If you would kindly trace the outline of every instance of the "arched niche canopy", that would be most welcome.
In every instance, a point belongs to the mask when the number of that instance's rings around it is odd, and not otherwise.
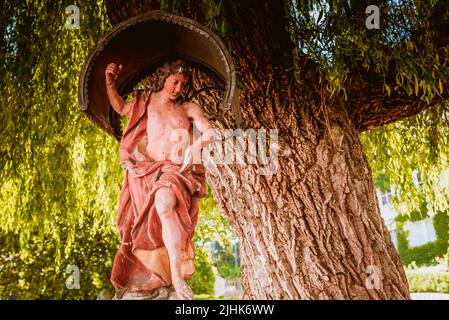
[[[180,58],[194,62],[209,70],[225,84],[223,99],[221,107],[225,109],[231,109],[234,115],[236,126],[240,127],[241,117],[237,99],[235,69],[231,58],[220,38],[206,27],[191,19],[166,13],[161,11],[150,11],[126,20],[117,25],[98,41],[88,56],[83,67],[79,80],[78,97],[80,109],[84,112],[97,124],[106,131],[120,140],[121,134],[120,123],[118,115],[110,105],[106,92],[104,71],[107,65],[112,62],[124,65],[116,86],[122,97],[131,92],[135,85],[145,76],[165,61]]]

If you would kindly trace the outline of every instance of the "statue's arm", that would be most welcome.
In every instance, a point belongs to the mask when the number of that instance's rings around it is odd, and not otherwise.
[[[201,152],[202,148],[213,142],[215,139],[215,132],[200,106],[197,104],[190,102],[186,104],[187,117],[188,116],[190,121],[193,122],[194,126],[201,132],[201,136],[194,141],[193,144],[188,147],[185,152],[183,164],[180,169],[180,172],[182,172],[186,169],[188,165],[192,163],[194,159],[194,153]]]
[[[117,66],[115,63],[111,63],[106,67],[105,74],[106,88],[108,97],[111,105],[115,111],[121,115],[128,115],[132,104],[131,102],[126,104],[123,99],[119,94],[116,88],[116,81],[119,75],[122,68],[122,65]]]
[[[189,102],[187,110],[187,114],[189,118],[193,123],[197,129],[201,132],[201,137],[194,142],[194,144],[197,144],[201,149],[210,143],[214,141],[215,135],[215,131],[211,125],[209,121],[205,115],[201,107],[197,103]]]

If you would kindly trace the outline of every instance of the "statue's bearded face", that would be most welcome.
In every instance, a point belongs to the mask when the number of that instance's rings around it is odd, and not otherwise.
[[[168,76],[165,81],[163,90],[167,93],[171,100],[176,100],[182,94],[183,90],[189,79],[188,77],[182,74],[178,73]]]

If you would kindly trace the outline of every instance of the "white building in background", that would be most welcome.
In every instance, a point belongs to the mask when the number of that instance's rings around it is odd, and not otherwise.
[[[436,241],[437,237],[433,223],[432,218],[428,217],[429,218],[416,222],[407,222],[404,229],[409,232],[408,241],[409,247],[416,247],[427,243]],[[391,201],[394,189],[391,185],[388,190],[384,191],[376,190],[378,198],[381,215],[383,218],[391,235],[392,240],[396,248],[398,243],[397,238],[397,228],[394,220],[398,214],[394,209]],[[416,186],[422,185],[421,176],[418,171],[413,171],[413,180]]]

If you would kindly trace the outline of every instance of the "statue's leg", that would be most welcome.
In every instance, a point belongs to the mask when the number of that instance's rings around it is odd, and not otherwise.
[[[174,208],[177,202],[176,196],[170,188],[160,188],[155,195],[155,206],[161,220],[162,226],[162,237],[168,252],[169,256],[172,281],[174,287],[178,298],[181,299],[193,299],[193,293],[183,278],[181,270],[182,260],[183,254],[182,249],[182,238],[181,233],[182,231],[176,220]]]

